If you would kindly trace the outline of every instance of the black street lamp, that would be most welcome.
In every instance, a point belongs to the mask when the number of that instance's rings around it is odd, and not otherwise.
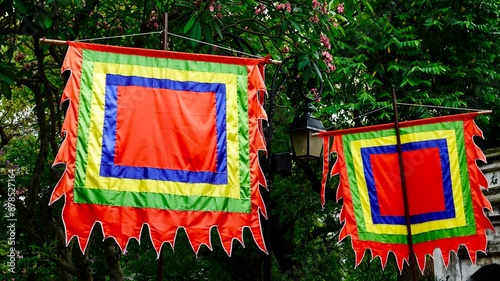
[[[274,174],[290,175],[292,171],[292,158],[304,170],[310,169],[305,161],[320,158],[322,151],[322,139],[311,134],[326,130],[321,121],[311,116],[313,109],[309,103],[318,100],[322,89],[322,81],[318,91],[315,90],[310,92],[313,96],[313,99],[304,94],[304,85],[296,79],[297,74],[297,62],[298,56],[293,56],[284,59],[278,66],[274,74],[270,91],[269,103],[267,108],[268,116],[266,135],[267,152],[270,157],[262,162],[267,181],[269,191],[271,191],[271,185],[274,179]],[[283,84],[292,82],[289,89],[297,94],[299,93],[307,101],[307,105],[303,110],[303,114],[294,119],[289,128],[290,139],[293,153],[287,152],[273,153],[271,148],[273,133],[273,119],[275,108],[275,99],[278,93],[283,89]],[[271,242],[272,238],[271,230],[272,226],[272,204],[269,192],[262,193],[266,206],[268,218],[263,225],[264,236],[269,253],[264,259],[263,281],[270,281],[272,268],[271,257],[273,249]],[[292,71],[283,71],[283,66],[292,60]]]
[[[325,130],[325,128],[320,120],[311,116],[313,109],[308,101],[306,108],[304,107],[302,115],[294,119],[290,126],[288,132],[290,135],[290,139],[293,152],[296,159],[305,161],[317,159],[321,156],[322,150],[322,139],[313,135],[313,133],[317,133]]]

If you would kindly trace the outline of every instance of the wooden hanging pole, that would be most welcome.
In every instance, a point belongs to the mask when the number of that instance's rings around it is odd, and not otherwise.
[[[39,41],[40,43],[54,45],[59,45],[64,46],[62,45],[67,45],[67,41],[61,40],[52,39],[48,39],[44,37],[42,38],[40,38]]]
[[[164,27],[163,32],[163,40],[162,44],[163,50],[167,51],[168,49],[168,13],[165,12],[164,14],[164,18],[163,27]]]
[[[168,50],[168,13],[164,12],[163,30],[162,49],[166,51]],[[157,261],[157,281],[163,281],[163,259],[164,253],[163,255],[162,247],[160,247],[160,250]]]
[[[406,224],[408,245],[409,247],[409,261],[412,272],[413,277],[413,281],[417,281],[416,260],[412,235],[410,216],[408,194],[404,166],[404,162],[402,150],[401,141],[400,131],[398,118],[397,103],[395,89],[392,89],[392,94],[394,114],[394,122],[396,134],[397,146],[398,157],[399,163],[400,177],[402,188],[405,218]]]

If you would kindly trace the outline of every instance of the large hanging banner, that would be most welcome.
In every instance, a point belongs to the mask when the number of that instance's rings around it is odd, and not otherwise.
[[[97,221],[102,225],[104,237],[113,237],[123,251],[131,238],[139,239],[142,227],[147,223],[154,248],[159,252],[163,243],[168,242],[173,248],[178,228],[184,228],[195,253],[203,243],[211,248],[210,233],[212,226],[217,229],[226,252],[231,255],[233,238],[242,241],[243,228],[248,227],[261,250],[266,252],[260,221],[260,213],[266,214],[258,186],[267,184],[259,165],[258,150],[266,150],[260,122],[267,117],[262,106],[262,94],[265,90],[263,70],[266,59],[251,59],[171,52],[69,42],[69,47],[62,69],[72,71],[61,100],[70,100],[62,130],[65,137],[54,163],[66,163],[66,170],[53,192],[50,204],[65,195],[65,204],[62,212],[67,244],[76,235],[82,252],[86,249],[91,231]]]
[[[400,123],[401,145],[407,191],[409,216],[414,250],[420,270],[424,270],[426,254],[432,256],[434,249],[440,248],[446,267],[449,262],[450,251],[457,251],[460,245],[466,246],[471,260],[475,263],[477,251],[486,251],[487,240],[485,230],[494,228],[484,213],[483,208],[491,209],[491,205],[481,191],[481,187],[487,187],[487,181],[477,165],[476,160],[486,160],[483,154],[473,141],[473,136],[483,136],[473,120],[477,113],[425,119]],[[374,257],[379,256],[384,267],[390,252],[394,252],[399,269],[402,270],[404,262],[409,260],[408,234],[405,213],[396,136],[394,124],[382,125],[319,133],[324,141],[324,167],[322,197],[323,204],[330,153],[337,153],[337,158],[330,175],[340,174],[340,182],[337,192],[337,200],[343,199],[343,207],[339,218],[345,223],[340,234],[340,240],[350,236],[356,256],[356,264],[361,262],[367,249],[371,251]],[[330,136],[334,138],[329,151]]]

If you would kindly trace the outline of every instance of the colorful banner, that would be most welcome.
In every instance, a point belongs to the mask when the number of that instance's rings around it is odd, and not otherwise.
[[[414,250],[420,270],[424,270],[426,254],[432,256],[434,249],[440,248],[446,266],[449,264],[449,251],[458,251],[459,245],[466,245],[471,261],[475,263],[477,251],[485,251],[487,242],[485,229],[495,229],[484,213],[483,208],[491,209],[491,205],[481,191],[481,187],[487,188],[487,181],[476,164],[476,160],[486,160],[483,154],[473,141],[473,136],[483,136],[473,120],[478,113],[473,113],[405,122],[400,123],[401,146],[407,192],[409,217]],[[373,257],[379,256],[384,267],[390,252],[394,252],[400,271],[405,260],[409,260],[408,235],[396,136],[394,124],[383,125],[319,133],[323,138],[325,151],[322,196],[323,203],[330,153],[337,153],[337,160],[332,169],[331,175],[340,174],[340,182],[337,192],[337,200],[343,200],[343,207],[339,218],[345,223],[340,235],[341,240],[350,236],[356,256],[356,264],[360,263],[367,249],[372,252]],[[332,135],[334,139],[329,151],[329,142]]]
[[[65,138],[54,162],[66,164],[66,170],[53,192],[50,204],[65,195],[65,203],[62,213],[67,243],[76,235],[82,251],[86,249],[91,231],[96,221],[102,225],[104,237],[113,237],[124,251],[130,238],[139,239],[142,227],[147,223],[154,248],[158,252],[166,241],[173,247],[178,228],[183,227],[195,252],[204,244],[211,248],[210,233],[212,226],[217,229],[226,252],[231,255],[233,238],[242,242],[243,228],[249,227],[260,250],[266,252],[260,221],[260,213],[267,214],[258,187],[267,184],[259,165],[258,150],[266,150],[260,122],[267,117],[262,106],[262,97],[265,91],[263,69],[266,59],[252,59],[203,55],[68,42],[69,47],[62,69],[72,71],[61,100],[70,100],[62,130]]]

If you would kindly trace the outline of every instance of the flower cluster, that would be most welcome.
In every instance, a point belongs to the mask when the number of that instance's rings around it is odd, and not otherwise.
[[[146,24],[147,27],[150,28],[158,29],[160,25],[159,23],[161,19],[161,17],[158,17],[155,10],[152,10],[148,21]],[[123,27],[119,26],[118,25],[118,30],[122,33],[123,31]],[[119,22],[119,19],[118,20]]]
[[[320,37],[320,41],[323,46],[328,50],[332,49],[331,48],[331,46],[329,38],[324,34],[323,33]]]
[[[278,11],[283,10],[287,12],[291,12],[292,10],[291,4],[288,2],[284,3],[281,3],[276,6],[276,8]]]
[[[338,22],[336,18],[331,19],[330,21],[334,27],[338,27]]]
[[[338,5],[337,8],[337,12],[340,14],[344,12],[344,3],[342,3]]]
[[[314,23],[319,23],[319,19],[318,15],[315,15],[311,17],[310,16],[309,20]]]
[[[327,14],[328,12],[328,4],[329,3],[325,2],[322,4],[317,0],[313,0],[312,2],[312,6],[314,10],[319,10],[321,14]]]
[[[336,70],[336,66],[331,62],[333,62],[333,58],[331,54],[329,52],[325,51],[322,52],[323,60],[327,66],[327,72],[332,72]]]
[[[219,4],[218,4],[214,6],[213,2],[209,7],[210,12],[216,12],[215,18],[216,17],[220,19],[224,17],[223,16],[221,12],[222,6]]]
[[[256,7],[255,12],[256,15],[262,14],[266,14],[267,12],[267,8],[264,4],[260,4]]]

